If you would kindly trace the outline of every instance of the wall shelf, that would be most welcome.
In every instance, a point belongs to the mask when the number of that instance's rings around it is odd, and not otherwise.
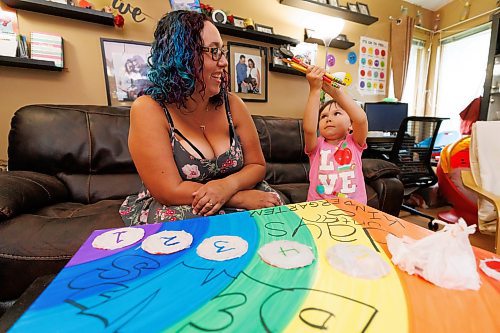
[[[338,40],[334,39],[330,43],[329,47],[341,49],[345,50],[350,48],[354,46],[356,44],[355,43],[347,41]],[[315,43],[319,45],[324,45],[324,41],[320,39],[314,38],[308,38],[304,37],[304,42],[313,43]]]
[[[114,19],[113,15],[105,12],[68,5],[59,3],[42,0],[0,0],[11,7],[17,9],[41,13],[89,22],[110,26],[114,26]]]
[[[5,66],[25,68],[38,69],[52,71],[61,71],[64,69],[61,67],[57,67],[53,61],[48,61],[31,59],[16,57],[0,56],[0,66]]]
[[[287,66],[283,65],[276,64],[270,63],[269,66],[269,71],[295,75],[301,76],[305,76],[305,74]]]
[[[324,4],[311,0],[280,0],[280,3],[286,5],[322,14],[341,18],[350,21],[366,25],[370,25],[377,21],[379,18],[371,16],[362,14],[326,4]]]
[[[271,34],[258,31],[240,28],[229,24],[213,23],[218,29],[221,34],[252,40],[263,42],[271,44],[278,45],[289,44],[293,46],[297,45],[300,41],[296,39],[289,37],[275,34]]]

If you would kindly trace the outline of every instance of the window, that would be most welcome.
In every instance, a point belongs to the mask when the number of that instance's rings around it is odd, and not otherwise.
[[[425,101],[426,67],[425,64],[426,58],[426,54],[424,46],[425,45],[425,41],[418,39],[413,39],[410,53],[407,76],[401,102],[408,103],[408,116],[420,115],[424,115],[424,102],[420,103],[419,101]],[[391,72],[389,86],[389,97],[394,97],[394,87],[392,71]]]
[[[441,126],[441,131],[450,130],[460,131],[460,120],[459,113],[475,98],[482,95],[486,72],[491,31],[490,24],[487,24],[449,37],[441,41],[441,55],[439,63],[439,72],[437,78],[437,83],[436,116],[450,118],[450,120],[443,122]]]

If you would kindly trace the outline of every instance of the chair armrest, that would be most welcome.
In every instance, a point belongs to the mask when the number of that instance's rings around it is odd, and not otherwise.
[[[0,221],[11,218],[20,214],[32,212],[38,209],[60,201],[69,197],[69,192],[63,183],[54,176],[28,171],[8,171],[6,172],[0,172]]]
[[[382,178],[398,177],[400,173],[399,167],[392,163],[384,160],[378,159],[371,159],[367,158],[362,160],[362,168],[364,176],[367,181],[373,181]]]
[[[500,208],[500,196],[494,194],[478,186],[475,181],[471,172],[471,171],[466,170],[462,170],[461,175],[462,181],[465,187],[477,193],[487,199],[493,202],[497,209]]]

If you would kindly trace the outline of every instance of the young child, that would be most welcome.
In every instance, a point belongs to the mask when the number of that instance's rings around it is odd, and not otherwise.
[[[367,198],[362,169],[361,158],[362,152],[366,147],[366,141],[368,130],[367,118],[364,111],[356,104],[352,98],[341,90],[323,82],[324,69],[314,66],[309,66],[306,77],[310,86],[310,91],[304,114],[303,126],[305,139],[305,151],[310,160],[310,172],[309,177],[310,183],[307,200],[310,201],[336,197],[348,197],[366,205]],[[321,88],[334,99],[326,103],[320,108],[320,96]],[[319,137],[316,135],[319,127]]]

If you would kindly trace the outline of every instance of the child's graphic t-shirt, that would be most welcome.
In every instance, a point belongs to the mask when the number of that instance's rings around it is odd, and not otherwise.
[[[309,180],[310,182],[307,201],[311,201],[337,197],[345,197],[353,199],[361,203],[366,204],[367,200],[365,185],[362,169],[361,156],[363,151],[367,146],[360,147],[353,139],[351,134],[348,134],[345,139],[335,145],[326,142],[323,136],[318,137],[318,142],[315,150],[309,154],[310,166]]]

